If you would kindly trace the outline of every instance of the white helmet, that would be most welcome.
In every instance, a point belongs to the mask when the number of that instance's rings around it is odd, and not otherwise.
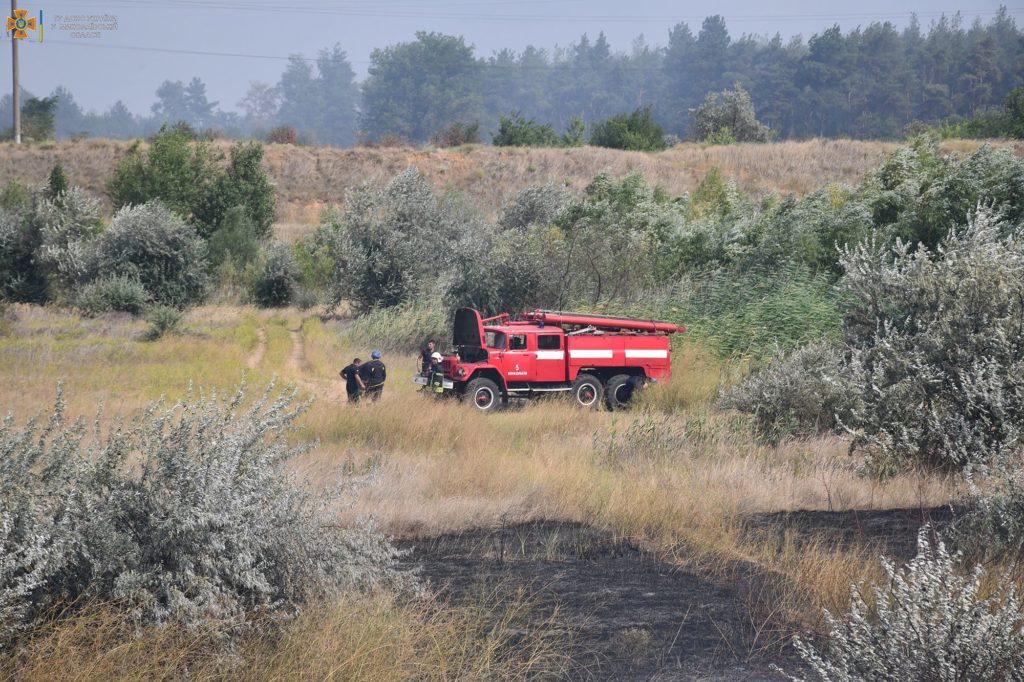
[[[442,361],[443,357],[440,352],[435,352],[431,355],[431,359],[436,362]]]

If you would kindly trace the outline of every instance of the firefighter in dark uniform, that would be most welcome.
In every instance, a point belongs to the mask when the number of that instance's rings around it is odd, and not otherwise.
[[[367,362],[360,366],[359,371],[360,377],[365,387],[365,393],[372,401],[376,401],[380,399],[386,378],[386,368],[384,364],[381,360],[381,353],[378,349],[371,352],[371,361]]]
[[[419,368],[421,375],[430,377],[431,373],[432,357],[436,351],[436,342],[431,338],[421,350],[420,364]]]
[[[366,388],[360,375],[360,370],[361,360],[356,357],[351,363],[340,371],[340,376],[346,380],[346,391],[349,403],[355,404],[359,402],[361,392]]]

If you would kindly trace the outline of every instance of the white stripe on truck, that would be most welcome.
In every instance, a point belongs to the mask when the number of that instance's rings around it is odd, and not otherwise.
[[[612,350],[570,350],[570,358],[589,359],[610,359],[614,356]]]
[[[564,360],[564,351],[558,350],[557,351],[551,350],[546,351],[536,351],[536,358],[539,360]]]
[[[625,357],[628,359],[666,359],[668,356],[668,350],[625,350]]]

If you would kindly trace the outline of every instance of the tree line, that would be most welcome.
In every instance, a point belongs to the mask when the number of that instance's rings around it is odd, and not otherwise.
[[[777,138],[836,137],[901,138],[914,122],[955,127],[1001,105],[1014,88],[1024,84],[1024,36],[1004,6],[987,24],[977,20],[966,26],[958,14],[933,21],[926,29],[915,19],[901,30],[889,22],[877,22],[845,32],[835,25],[805,39],[730,34],[723,16],[708,16],[697,30],[682,22],[670,30],[666,46],[651,45],[640,35],[628,51],[615,51],[603,33],[594,38],[585,34],[567,47],[550,50],[531,46],[519,52],[506,48],[484,58],[462,37],[420,31],[413,40],[373,50],[366,78],[360,84],[342,46],[322,50],[314,61],[293,54],[277,83],[254,82],[238,105],[240,113],[226,111],[208,97],[203,80],[166,81],[158,87],[150,117],[134,116],[121,101],[104,113],[84,112],[66,87],[54,90],[53,121],[58,138],[84,135],[127,138],[150,134],[164,123],[183,121],[198,129],[213,129],[228,137],[267,136],[277,126],[289,126],[297,141],[346,146],[362,141],[426,143],[451,124],[478,125],[483,137],[497,134],[501,117],[513,114],[548,125],[559,135],[580,119],[589,127],[608,118],[648,107],[665,132],[684,138],[695,136],[691,113],[710,94],[740,86],[749,93],[760,119]],[[0,121],[10,118],[10,97],[0,98]]]

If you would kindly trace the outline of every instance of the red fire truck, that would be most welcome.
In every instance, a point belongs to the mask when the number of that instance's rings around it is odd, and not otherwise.
[[[603,403],[612,410],[626,406],[635,390],[645,383],[667,380],[670,375],[670,335],[684,330],[683,326],[665,322],[576,313],[536,310],[519,315],[514,319],[508,313],[484,319],[475,309],[461,308],[455,312],[453,336],[455,351],[444,356],[438,392],[463,398],[480,411],[490,412],[512,398],[530,398],[555,392],[568,392],[575,403],[585,408],[596,408]]]

